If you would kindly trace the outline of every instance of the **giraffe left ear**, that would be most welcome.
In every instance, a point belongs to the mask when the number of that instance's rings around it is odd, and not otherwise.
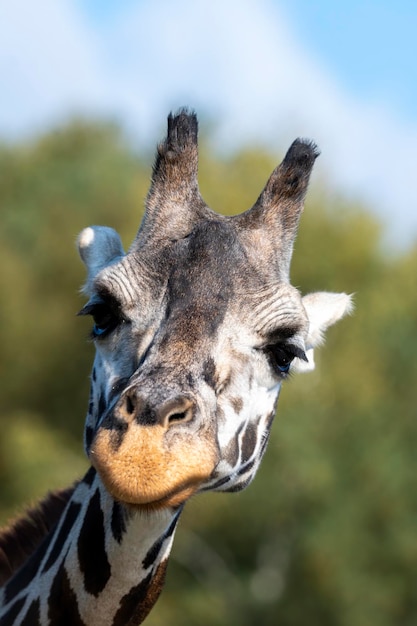
[[[87,281],[84,290],[89,293],[91,284],[98,272],[105,267],[120,257],[124,256],[124,252],[120,238],[117,232],[112,228],[101,226],[94,226],[83,229],[77,238],[77,244],[79,253],[82,260],[86,266],[88,274]]]
[[[304,306],[309,320],[309,329],[305,344],[308,363],[300,359],[295,359],[291,367],[291,371],[300,372],[312,371],[315,367],[314,356],[314,348],[320,345],[324,342],[324,334],[327,329],[346,315],[352,312],[353,308],[352,296],[344,293],[339,293],[318,292],[304,296],[302,300]]]

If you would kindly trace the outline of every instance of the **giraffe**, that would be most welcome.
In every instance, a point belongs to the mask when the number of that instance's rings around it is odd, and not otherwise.
[[[137,625],[145,619],[161,592],[176,527],[186,501],[195,494],[207,491],[240,491],[252,481],[265,451],[281,386],[291,371],[305,371],[314,368],[313,350],[322,341],[325,330],[349,312],[352,303],[349,295],[320,292],[303,296],[288,280],[292,249],[312,167],[319,151],[311,141],[296,140],[271,176],[252,209],[230,218],[211,211],[200,196],[198,178],[197,115],[184,109],[168,117],[167,138],[158,146],[143,221],[127,254],[113,228],[95,226],[84,229],[78,239],[79,252],[88,272],[84,291],[89,299],[79,314],[93,317],[92,336],[96,349],[83,443],[91,465],[84,477],[68,489],[49,495],[41,504],[0,534],[1,625]]]

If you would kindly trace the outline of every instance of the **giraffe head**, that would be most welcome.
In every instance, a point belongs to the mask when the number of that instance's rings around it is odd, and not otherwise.
[[[112,496],[121,502],[151,509],[181,505],[191,494],[205,490],[236,491],[245,487],[254,477],[267,443],[281,384],[291,370],[313,368],[313,347],[322,340],[323,331],[347,312],[351,302],[347,295],[319,293],[304,297],[289,283],[289,268],[295,235],[317,149],[311,142],[295,140],[281,165],[275,169],[255,205],[249,211],[234,217],[225,217],[210,211],[200,195],[197,179],[197,118],[182,110],[175,116],[169,116],[167,138],[158,147],[144,219],[131,248],[125,255],[117,232],[105,227],[86,228],[79,236],[79,251],[89,273],[85,289],[90,300],[80,313],[92,315],[96,355],[92,378],[92,392],[85,433],[86,451]]]

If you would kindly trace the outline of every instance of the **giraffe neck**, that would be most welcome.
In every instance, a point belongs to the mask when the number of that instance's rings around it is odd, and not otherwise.
[[[130,511],[111,498],[92,467],[75,488],[62,515],[53,530],[47,534],[35,552],[2,589],[3,610],[0,609],[0,624],[8,624],[37,623],[55,625],[71,624],[78,625],[85,624],[120,625],[141,623],[156,601],[163,586],[165,570],[180,512],[169,509],[150,512]]]

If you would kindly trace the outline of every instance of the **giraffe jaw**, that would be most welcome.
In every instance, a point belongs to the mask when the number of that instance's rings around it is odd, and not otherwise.
[[[106,488],[113,498],[124,503],[151,510],[180,506],[199,489],[202,483],[208,480],[218,462],[218,451],[205,439],[197,439],[177,433],[168,444],[165,437],[166,431],[162,426],[134,426],[129,429],[129,433],[117,447],[115,443],[114,432],[103,428],[98,431],[90,451],[90,460],[98,472]]]

